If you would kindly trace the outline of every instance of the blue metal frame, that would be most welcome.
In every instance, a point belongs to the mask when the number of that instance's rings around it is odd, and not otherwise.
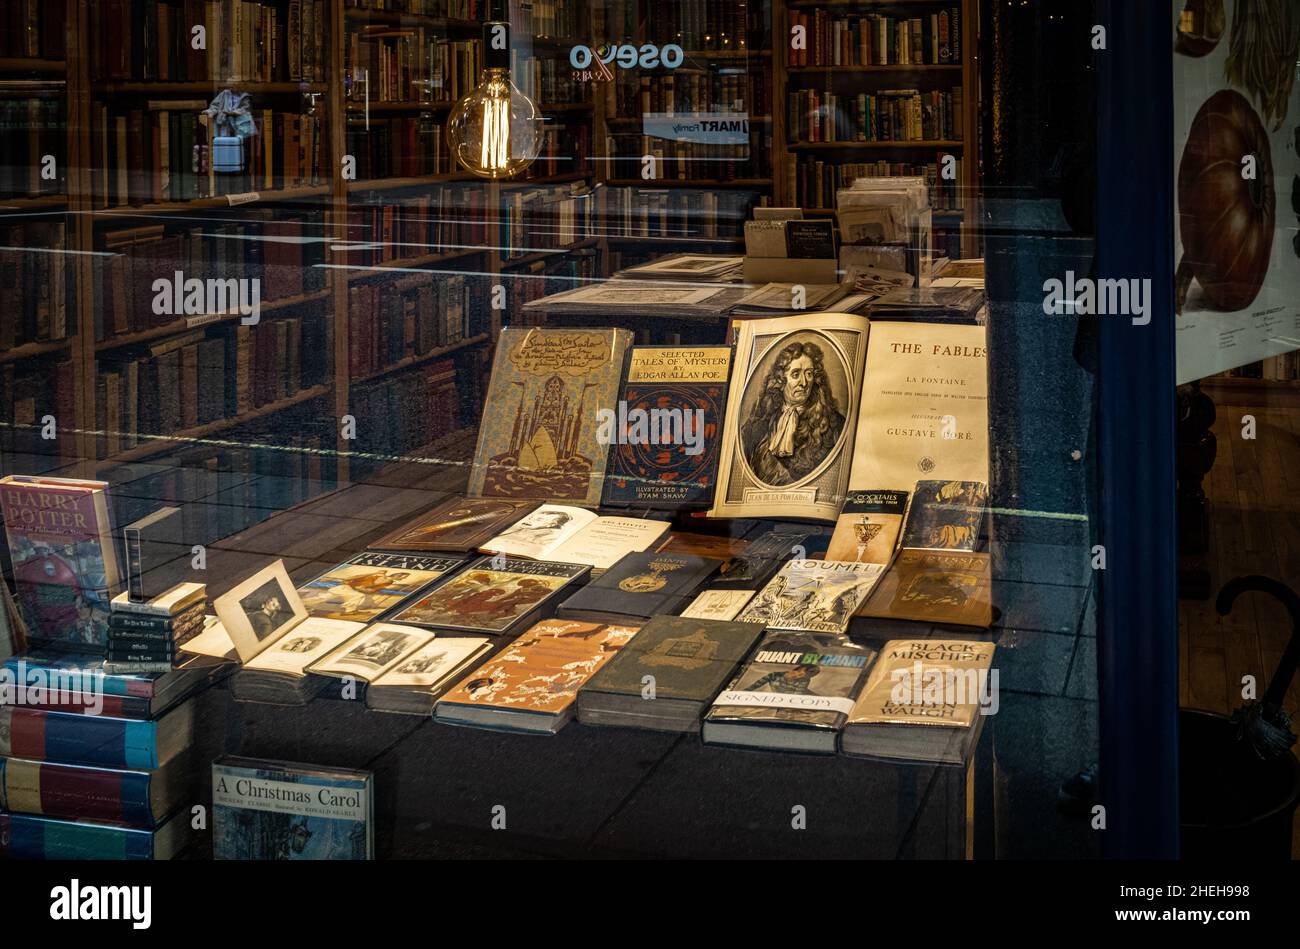
[[[1161,858],[1178,856],[1178,740],[1177,537],[1175,511],[1175,435],[1176,405],[1173,294],[1173,143],[1172,28],[1169,3],[1098,0],[1099,23],[1107,27],[1106,49],[1095,52],[1098,74],[1098,134],[1097,257],[1099,278],[1151,278],[1153,294],[1150,324],[1138,327],[1125,317],[1099,317],[1098,441],[1100,529],[1107,562],[1099,577],[1098,658],[1100,709],[1100,793],[1107,812],[1102,851],[1108,856]]]

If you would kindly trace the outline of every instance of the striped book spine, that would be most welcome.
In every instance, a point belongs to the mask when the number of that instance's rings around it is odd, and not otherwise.
[[[17,814],[0,814],[0,859],[65,860],[150,860],[154,858],[155,832],[107,824],[67,821]]]
[[[21,707],[0,706],[0,756],[26,758],[111,768],[147,769],[158,767],[155,722],[42,711]]]
[[[159,816],[152,813],[150,789],[152,775],[147,772],[104,769],[14,758],[0,760],[0,807],[8,811],[56,818],[116,821],[135,827],[149,828],[154,826]]]

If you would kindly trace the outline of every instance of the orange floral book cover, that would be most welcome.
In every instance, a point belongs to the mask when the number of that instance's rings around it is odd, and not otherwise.
[[[438,704],[496,708],[546,714],[563,713],[576,697],[579,688],[638,632],[636,627],[550,619],[535,624],[497,656],[478,668],[445,696]]]

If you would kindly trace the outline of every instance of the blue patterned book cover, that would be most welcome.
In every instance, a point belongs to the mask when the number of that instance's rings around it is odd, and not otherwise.
[[[213,763],[213,850],[215,859],[276,860],[364,860],[373,858],[373,777],[370,772],[325,768],[267,760],[223,756]]]

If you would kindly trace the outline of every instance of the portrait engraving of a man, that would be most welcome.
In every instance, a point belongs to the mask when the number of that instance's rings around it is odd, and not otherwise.
[[[837,403],[828,379],[823,348],[812,339],[789,342],[780,351],[774,364],[760,383],[761,389],[742,426],[741,439],[744,455],[757,480],[775,486],[792,484],[806,477],[822,463],[836,446],[845,424],[845,415]]]

